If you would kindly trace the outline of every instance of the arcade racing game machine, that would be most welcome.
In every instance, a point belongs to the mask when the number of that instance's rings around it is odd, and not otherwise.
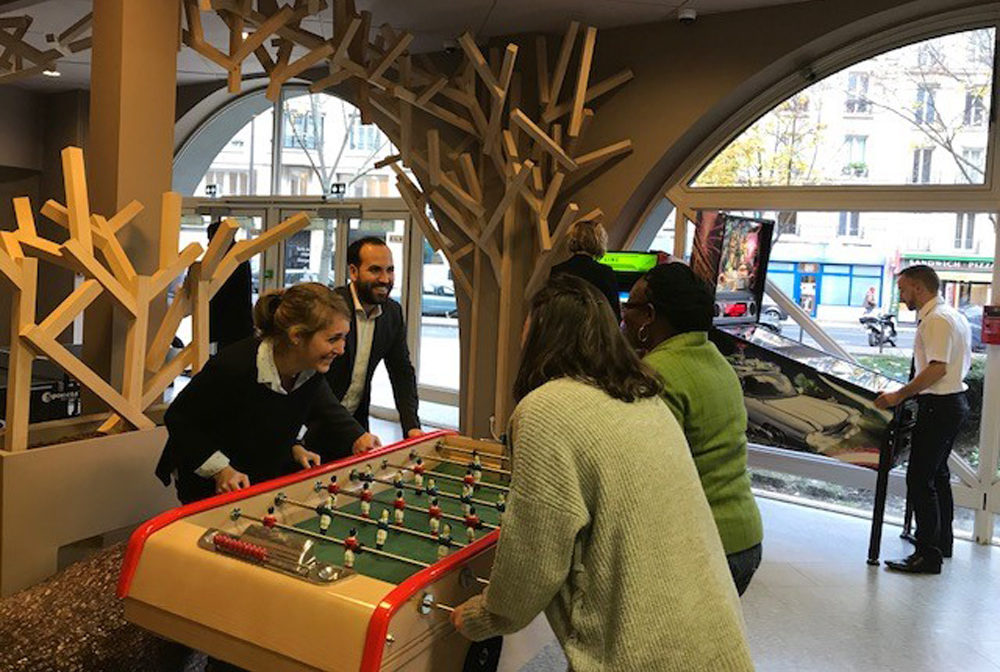
[[[611,267],[615,273],[619,298],[623,302],[627,301],[632,285],[649,270],[662,263],[668,263],[671,259],[670,255],[662,252],[608,251],[597,261]]]
[[[916,417],[916,402],[909,400],[892,411],[876,409],[873,402],[880,392],[898,389],[903,383],[852,362],[781,336],[758,324],[774,222],[733,216],[715,211],[700,211],[697,217],[692,269],[715,288],[715,318],[711,338],[739,376],[743,389],[748,417],[748,438],[753,442],[788,450],[817,454],[878,471],[867,563],[878,564],[889,471],[907,458]]]

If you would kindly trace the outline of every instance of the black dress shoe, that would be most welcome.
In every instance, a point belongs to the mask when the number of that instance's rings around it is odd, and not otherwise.
[[[916,552],[905,558],[898,560],[888,560],[884,562],[887,568],[891,570],[907,573],[918,574],[940,574],[942,565],[941,558],[935,554]]]

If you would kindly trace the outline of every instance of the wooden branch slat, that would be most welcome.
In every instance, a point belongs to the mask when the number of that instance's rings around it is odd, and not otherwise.
[[[625,69],[587,88],[583,103],[587,103],[621,86],[629,81],[635,76],[631,69]],[[542,114],[543,122],[550,123],[570,112],[573,108],[574,100],[553,106]]]
[[[472,252],[476,249],[476,241],[471,241],[461,248],[453,252],[453,260],[456,262],[463,258]]]
[[[536,37],[536,60],[539,103],[542,106],[547,106],[550,94],[550,87],[548,65],[548,56],[546,39],[544,35],[540,35]]]
[[[145,207],[137,200],[132,200],[108,221],[110,231],[116,233],[125,225],[132,221]]]
[[[127,254],[114,234],[110,232],[107,222],[102,216],[96,214],[91,216],[94,227],[95,238],[98,248],[102,253],[114,277],[124,286],[129,288],[134,287],[137,276],[136,272]]]
[[[305,228],[309,223],[309,216],[304,212],[298,212],[287,218],[277,225],[251,240],[238,242],[225,257],[232,257],[239,263],[247,261],[268,247]],[[218,274],[218,270],[212,276],[213,282]]]
[[[607,160],[616,156],[632,151],[632,143],[630,139],[626,139],[621,141],[611,144],[583,155],[578,156],[574,159],[579,166],[583,167],[603,161]]]
[[[591,68],[596,38],[596,27],[587,27],[584,37],[582,50],[572,107],[570,122],[566,133],[571,137],[577,137],[580,132],[585,96]]]
[[[588,108],[584,108],[582,121],[580,130],[577,136],[569,139],[564,148],[566,152],[576,160],[577,148],[590,126],[594,117],[594,113],[592,109]]]
[[[35,236],[29,236],[18,233],[18,240],[21,246],[38,258],[53,264],[78,272],[81,270],[72,260],[67,258],[64,254],[61,246],[45,239]]]
[[[191,365],[193,374],[199,373],[208,360],[210,340],[209,321],[209,304],[212,293],[211,284],[200,263],[197,262],[191,266],[189,273],[190,283],[192,322],[192,345],[194,353]],[[220,269],[215,271],[218,275]]]
[[[477,73],[483,81],[493,98],[502,98],[505,92],[490,69],[481,51],[470,33],[465,32],[458,39],[459,44],[463,50]]]
[[[149,285],[150,298],[156,297],[162,292],[193,263],[201,256],[203,249],[199,243],[192,242],[169,264],[160,268],[151,278]]]
[[[577,169],[577,164],[565,152],[555,139],[549,136],[519,109],[514,109],[510,115],[512,122],[518,125],[522,130],[536,141],[566,169],[571,172]]]
[[[377,80],[407,48],[413,40],[413,35],[409,33],[403,33],[398,38],[392,47],[368,73],[368,79]]]
[[[20,266],[6,250],[0,253],[0,275],[3,275],[13,286],[16,292],[22,288],[22,275]]]
[[[403,199],[426,239],[434,251],[442,250],[447,247],[440,233],[428,219],[420,198],[415,186],[409,180],[402,171],[397,171],[397,187]]]
[[[155,427],[154,423],[137,408],[130,404],[121,394],[75,357],[62,345],[49,336],[37,326],[31,326],[22,335],[33,347],[43,353],[86,388],[99,397],[120,415],[138,429],[149,429]]]
[[[16,232],[8,231],[0,231],[0,249],[13,260],[17,261],[24,258],[25,256]]]
[[[433,190],[428,194],[429,200],[439,207],[448,218],[454,224],[471,240],[475,240],[477,235],[474,229],[462,212],[453,204],[438,190]]]
[[[93,255],[93,241],[91,233],[91,228],[89,204],[83,154],[82,150],[77,147],[66,147],[61,153],[68,214],[69,228],[71,239],[78,242],[82,251],[87,255]]]
[[[490,238],[506,212],[512,205],[520,191],[521,187],[529,177],[534,164],[529,160],[527,160],[513,179],[508,180],[504,194],[493,213],[487,225],[478,239],[480,245],[482,245]]]
[[[401,154],[393,154],[385,157],[374,163],[374,167],[377,169],[381,169],[391,164],[396,163],[402,160]]]
[[[158,369],[155,374],[146,381],[144,386],[141,404],[143,409],[147,409],[159,400],[168,386],[190,366],[194,358],[195,349],[193,344],[188,344],[178,355]]]
[[[88,279],[79,284],[38,326],[44,332],[54,339],[58,337],[73,321],[76,317],[86,309],[104,290],[95,279]]]
[[[500,69],[499,84],[502,91],[506,94],[509,88],[514,69],[516,58],[518,51],[518,47],[513,44],[508,44],[505,50],[502,64]]]
[[[4,433],[4,449],[11,452],[25,450],[28,442],[29,415],[32,378],[32,365],[35,353],[25,340],[20,337],[20,326],[33,323],[36,318],[38,260],[30,258],[23,258],[17,262],[20,279],[19,289],[11,293],[11,328],[9,334],[10,351],[6,377],[7,386],[5,415],[6,421]]]
[[[559,96],[568,67],[570,58],[576,39],[580,24],[576,21],[572,21],[569,26],[562,41],[560,51],[553,76],[548,103],[544,111],[549,112],[558,102]]]
[[[436,129],[427,130],[427,157],[430,183],[434,187],[440,186],[441,181],[440,149],[439,134]]]
[[[286,41],[279,50],[279,56],[274,69],[270,74],[270,79],[264,96],[273,101],[277,101],[282,86],[290,79],[295,77],[333,53],[334,47],[329,43],[325,43],[313,49],[292,63],[288,62],[291,51],[291,43]]]
[[[152,372],[158,371],[163,364],[174,337],[183,319],[190,311],[191,302],[190,298],[189,281],[185,281],[181,291],[176,294],[174,299],[169,305],[165,314],[160,323],[147,351],[145,366],[146,370]]]
[[[331,87],[338,85],[352,76],[350,72],[342,69],[312,83],[309,88],[310,93],[319,93]]]
[[[33,236],[37,235],[35,223],[30,201],[27,197],[14,197],[13,202],[15,213],[15,217],[18,227],[18,231],[22,232],[27,235]]]
[[[478,219],[484,217],[485,211],[481,202],[460,187],[458,183],[448,176],[442,174],[440,182],[441,186],[463,206],[468,210]]]
[[[147,348],[147,340],[151,294],[151,279],[145,275],[137,279],[135,295],[138,310],[134,320],[131,320],[126,332],[123,360],[122,395],[132,407],[142,412],[144,408],[142,404],[144,375],[143,365]]]
[[[290,6],[284,6],[276,13],[266,19],[263,23],[259,24],[253,32],[243,39],[237,50],[231,54],[232,60],[237,63],[241,63],[245,60],[259,48],[263,46],[264,42],[290,21],[294,13]]]
[[[347,58],[349,47],[353,42],[357,33],[361,26],[361,19],[357,17],[353,17],[350,22],[344,35],[340,38],[331,60],[333,64],[338,65]]]
[[[102,265],[98,263],[91,253],[86,252],[78,240],[71,239],[62,245],[65,255],[78,265],[85,275],[97,280],[120,306],[132,316],[136,315],[137,307],[134,297]]]
[[[483,203],[483,195],[482,188],[472,157],[469,153],[461,153],[458,159],[459,165],[461,169],[470,195],[479,203]]]
[[[181,220],[182,198],[179,193],[171,191],[163,194],[161,200],[161,206],[158,255],[159,259],[159,267],[162,268],[173,262],[177,258],[179,247]]]
[[[422,105],[427,103],[436,95],[443,90],[448,83],[448,79],[441,75],[437,80],[427,86],[417,97],[416,102]]]

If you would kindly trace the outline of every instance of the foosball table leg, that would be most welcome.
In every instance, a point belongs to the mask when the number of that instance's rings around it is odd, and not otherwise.
[[[880,454],[870,537],[868,552],[867,564],[873,566],[879,565],[879,560],[882,530],[887,493],[889,473],[892,465],[893,449],[892,438],[882,447]]]

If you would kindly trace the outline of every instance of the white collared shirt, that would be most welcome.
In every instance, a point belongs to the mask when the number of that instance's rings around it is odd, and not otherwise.
[[[914,345],[915,374],[919,375],[932,362],[940,362],[946,365],[945,375],[933,385],[924,390],[921,394],[943,395],[964,392],[968,386],[963,382],[971,367],[971,331],[965,316],[950,306],[939,296],[924,305],[918,312],[918,325]]]
[[[267,387],[273,392],[284,395],[290,393],[282,386],[280,374],[274,359],[274,343],[269,339],[263,339],[258,347],[256,360],[257,376],[257,382]],[[220,451],[216,451],[195,471],[196,475],[206,478],[210,478],[230,464],[229,458]],[[313,369],[308,369],[298,373],[292,387],[292,391],[296,390],[317,372]]]
[[[353,301],[356,320],[356,349],[350,384],[343,398],[341,404],[353,415],[360,404],[367,381],[367,371],[369,363],[375,328],[375,320],[383,314],[381,305],[376,305],[370,315],[366,312],[357,295],[354,283],[350,283],[349,287]]]

